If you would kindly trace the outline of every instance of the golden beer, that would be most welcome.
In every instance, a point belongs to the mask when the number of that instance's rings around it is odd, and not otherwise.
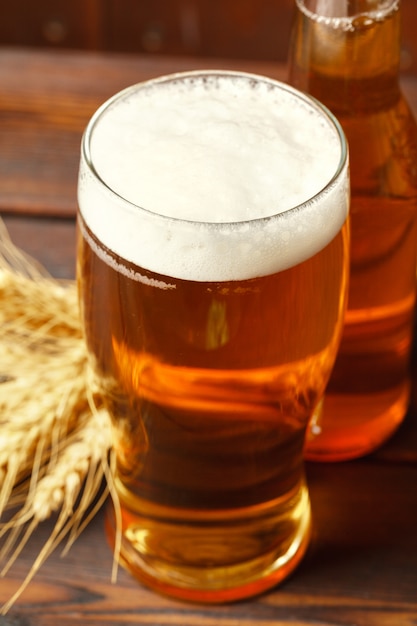
[[[398,0],[364,0],[360,2],[298,0],[291,58],[291,83],[314,96],[330,108],[342,125],[349,143],[351,171],[351,264],[348,306],[340,350],[326,396],[323,412],[313,427],[306,450],[308,459],[336,461],[357,457],[370,452],[380,445],[396,430],[407,412],[410,392],[410,356],[413,334],[416,280],[417,224],[417,125],[400,89],[398,74],[400,47],[400,16]]]
[[[348,267],[348,168],[346,146],[338,124],[321,106],[288,87],[268,79],[240,73],[206,72],[175,75],[135,86],[118,95],[98,111],[85,132],[80,170],[78,232],[78,275],[83,326],[97,384],[112,417],[117,465],[115,479],[122,510],[121,562],[144,583],[167,594],[196,601],[221,602],[250,596],[276,584],[291,572],[305,553],[310,534],[310,503],[303,470],[303,444],[308,421],[323,396],[340,340]],[[114,541],[114,519],[108,513],[109,540]],[[300,176],[304,169],[315,174]]]

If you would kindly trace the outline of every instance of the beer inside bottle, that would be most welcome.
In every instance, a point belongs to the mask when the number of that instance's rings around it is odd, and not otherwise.
[[[190,73],[163,78],[130,88],[104,105],[93,118],[84,137],[79,179],[78,272],[83,326],[97,385],[112,418],[116,458],[115,483],[121,506],[121,561],[143,582],[166,593],[191,600],[218,602],[250,596],[278,583],[294,569],[305,552],[310,535],[310,503],[303,470],[303,447],[307,424],[323,394],[340,340],[348,272],[348,213],[349,191],[347,151],[341,127],[320,105],[285,85],[258,76],[220,73]],[[113,516],[108,516],[109,537],[114,541]]]
[[[410,363],[415,299],[417,228],[417,126],[399,86],[400,22],[400,3],[396,0],[326,0],[296,0],[296,18],[290,53],[290,83],[311,94],[328,106],[342,124],[349,143],[351,174],[351,269],[348,305],[342,342],[323,406],[312,423],[306,448],[307,459],[335,461],[358,457],[372,451],[389,438],[403,420],[408,408],[410,392]]]

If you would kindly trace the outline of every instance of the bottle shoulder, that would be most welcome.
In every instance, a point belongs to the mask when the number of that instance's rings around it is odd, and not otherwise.
[[[372,142],[377,140],[384,141],[394,144],[404,136],[408,138],[408,144],[417,146],[417,120],[403,92],[399,90],[395,99],[393,99],[378,107],[359,109],[351,108],[341,109],[327,105],[343,126],[345,132],[351,142],[355,137],[355,133],[363,136],[367,136]]]
[[[355,115],[339,118],[348,140],[350,155],[352,192],[355,193],[359,190],[381,197],[386,196],[409,198],[417,198],[417,122],[403,94],[394,105],[379,111],[364,115]]]

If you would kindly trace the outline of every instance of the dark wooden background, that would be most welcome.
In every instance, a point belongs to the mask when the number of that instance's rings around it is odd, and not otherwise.
[[[173,55],[184,55],[278,61],[286,61],[290,29],[295,0],[14,0],[8,3],[4,0],[1,7],[0,32],[0,44],[9,45],[28,46]],[[403,44],[402,65],[405,72],[417,72],[417,0],[402,0],[403,20]]]

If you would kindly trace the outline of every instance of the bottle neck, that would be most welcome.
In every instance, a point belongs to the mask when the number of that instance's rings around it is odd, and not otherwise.
[[[318,18],[352,18],[362,16],[369,16],[373,18],[389,13],[399,8],[400,0],[295,0],[297,6],[301,10],[316,16]]]
[[[297,9],[289,60],[289,82],[300,89],[308,92],[323,102],[336,114],[346,114],[369,110],[375,111],[392,105],[399,97],[400,28],[400,0],[295,0]]]

